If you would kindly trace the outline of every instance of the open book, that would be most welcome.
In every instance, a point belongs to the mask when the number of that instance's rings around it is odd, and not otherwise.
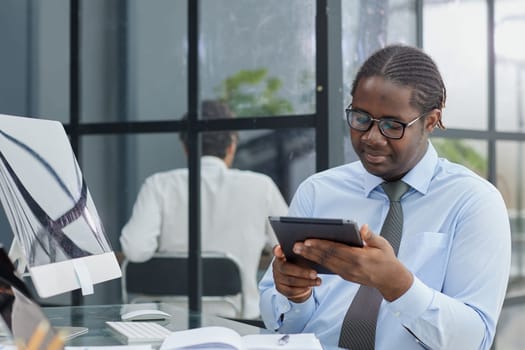
[[[174,332],[167,337],[162,344],[159,350],[172,350],[201,349],[199,350],[214,349],[247,350],[291,349],[298,350],[322,350],[322,346],[313,333],[293,334],[286,336],[282,342],[283,334],[258,334],[241,336],[233,330],[225,327],[212,326]]]

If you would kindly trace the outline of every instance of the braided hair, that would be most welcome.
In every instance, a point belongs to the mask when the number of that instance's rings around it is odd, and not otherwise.
[[[442,78],[437,66],[431,57],[418,48],[402,45],[390,45],[372,54],[363,64],[359,70],[353,82],[352,86],[351,95],[353,96],[358,84],[362,79],[377,76],[383,77],[386,80],[402,86],[412,88],[412,93],[410,104],[422,112],[429,111],[436,109],[442,110],[445,106],[446,98],[446,89]],[[444,129],[441,119],[437,122],[437,127]]]

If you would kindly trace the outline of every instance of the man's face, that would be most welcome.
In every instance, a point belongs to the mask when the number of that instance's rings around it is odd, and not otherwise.
[[[367,132],[350,129],[350,134],[353,147],[367,171],[388,181],[393,181],[401,178],[418,163],[426,151],[428,143],[428,137],[440,115],[435,110],[405,129],[404,136],[400,139],[389,139],[382,135],[376,122]],[[380,77],[374,76],[359,81],[352,100],[352,108],[366,112],[376,119],[388,117],[402,122],[409,123],[424,112],[416,109],[409,104],[412,88],[401,87]]]

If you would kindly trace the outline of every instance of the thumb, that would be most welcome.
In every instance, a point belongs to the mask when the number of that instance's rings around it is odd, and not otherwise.
[[[273,253],[276,258],[284,259],[285,257],[284,253],[280,245],[275,245],[273,249]]]
[[[369,229],[368,224],[364,224],[360,229],[360,234],[362,239],[365,246],[378,246],[379,244],[378,240],[379,236],[375,234]]]

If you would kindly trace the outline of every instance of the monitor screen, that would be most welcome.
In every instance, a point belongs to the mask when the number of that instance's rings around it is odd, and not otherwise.
[[[0,200],[14,234],[16,243],[20,245],[36,290],[40,296],[44,298],[80,288],[84,294],[92,293],[94,284],[116,278],[121,276],[120,268],[107,238],[85,181],[62,124],[56,121],[0,115]]]

